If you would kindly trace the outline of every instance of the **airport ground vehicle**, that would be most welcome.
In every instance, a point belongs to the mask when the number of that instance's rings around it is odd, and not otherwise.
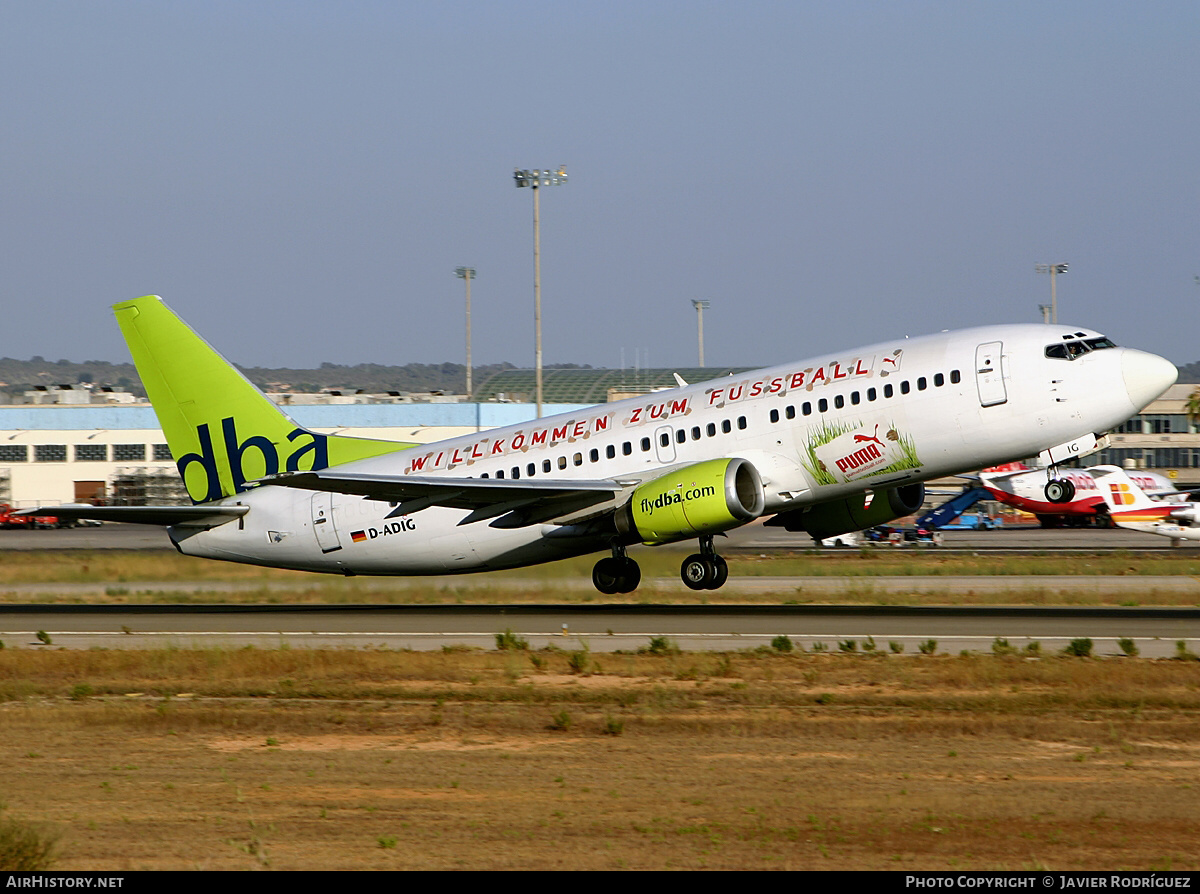
[[[70,526],[70,522],[49,514],[22,514],[6,503],[0,503],[0,528],[50,528],[66,526]]]
[[[839,548],[843,548],[858,547],[866,541],[861,532],[847,532],[823,539],[819,542],[822,547]]]

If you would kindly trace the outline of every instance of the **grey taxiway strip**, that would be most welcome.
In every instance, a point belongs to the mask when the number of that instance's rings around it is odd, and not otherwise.
[[[780,634],[809,649],[817,642],[836,652],[839,643],[853,639],[861,650],[873,638],[876,648],[887,651],[893,641],[912,655],[924,641],[935,639],[938,652],[989,651],[997,636],[1019,649],[1036,640],[1045,652],[1059,650],[1074,638],[1092,638],[1096,654],[1119,654],[1118,639],[1133,638],[1144,658],[1174,656],[1180,639],[1191,652],[1200,649],[1200,609],[985,607],[559,605],[435,606],[102,606],[17,604],[0,606],[0,642],[18,648],[279,648],[367,648],[437,650],[447,646],[495,647],[495,634],[511,629],[535,648],[550,646],[606,652],[644,648],[654,636],[664,636],[685,650],[738,650],[767,645]]]

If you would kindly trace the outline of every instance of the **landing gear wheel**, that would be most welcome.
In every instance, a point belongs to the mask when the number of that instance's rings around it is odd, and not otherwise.
[[[641,574],[640,567],[636,561],[627,557],[623,557],[617,560],[622,564],[622,580],[621,587],[618,592],[623,593],[629,593],[634,591],[639,585],[641,578]]]
[[[718,555],[714,555],[711,560],[715,569],[714,577],[709,589],[716,590],[723,586],[728,578],[729,571],[727,561]]]
[[[701,554],[693,554],[685,559],[681,566],[681,578],[685,585],[693,590],[700,590],[711,589],[711,583],[715,578],[717,573],[715,564]]]
[[[1069,479],[1054,479],[1047,482],[1044,489],[1045,496],[1050,503],[1060,504],[1070,502],[1074,497],[1076,492],[1074,484]]]
[[[593,583],[597,590],[606,595],[611,595],[619,592],[622,581],[622,574],[621,561],[613,557],[607,557],[598,561],[593,569],[592,575]]]
[[[635,560],[623,556],[619,557],[613,556],[599,560],[594,567],[592,575],[594,586],[602,593],[608,595],[633,592],[640,582],[641,575],[640,568]]]
[[[695,554],[688,557],[681,565],[681,578],[685,585],[694,590],[715,590],[724,585],[728,578],[729,571],[727,562],[721,557],[717,555],[706,556],[701,554]]]

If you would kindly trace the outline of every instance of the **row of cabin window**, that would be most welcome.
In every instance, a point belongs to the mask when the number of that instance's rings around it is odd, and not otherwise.
[[[825,398],[820,398],[816,403],[816,411],[823,414],[829,410],[830,402]],[[846,403],[846,396],[842,394],[834,395],[832,403],[835,409],[842,409]],[[879,399],[879,392],[874,386],[866,389],[867,402],[873,402]],[[927,390],[930,384],[928,379],[924,376],[916,378],[916,387],[918,391]],[[894,386],[890,383],[883,386],[882,395],[884,399],[892,398],[896,392]],[[936,373],[932,378],[932,386],[941,387],[946,383],[946,377],[941,373]],[[854,391],[849,394],[850,405],[859,405],[862,401],[862,392]],[[811,402],[805,401],[800,408],[801,415],[811,416],[814,408]],[[796,406],[790,405],[784,408],[784,415],[788,420],[796,417]],[[908,394],[912,391],[910,381],[905,380],[900,383],[899,394]],[[952,370],[948,380],[953,384],[961,383],[961,374],[959,370]],[[780,411],[773,408],[770,412],[770,422],[775,423],[780,420]]]
[[[74,461],[79,462],[101,462],[109,460],[109,447],[112,447],[112,461],[145,461],[147,453],[146,444],[76,444],[74,448]],[[64,444],[33,445],[33,462],[65,462],[68,458],[68,446]],[[11,445],[0,445],[0,462],[29,462],[29,445]],[[155,443],[152,447],[152,459],[157,460],[172,460],[168,445]]]
[[[703,433],[699,426],[675,430],[675,441],[681,445],[689,439],[698,441],[705,435],[712,437],[717,435],[717,423],[707,423]],[[947,376],[939,372],[932,377],[932,387],[943,387]],[[866,389],[867,402],[879,400],[879,392],[874,386]],[[893,398],[895,387],[889,383],[882,386],[883,399]],[[815,406],[820,414],[829,410],[829,400],[821,397]],[[931,383],[923,376],[916,379],[917,391],[926,391]],[[833,397],[833,408],[840,409],[845,406],[845,395],[839,394]],[[732,431],[733,422],[727,418],[720,422],[720,431],[727,434]],[[649,436],[640,439],[641,452],[649,452],[653,446]],[[902,380],[899,387],[899,394],[909,394],[912,389],[910,380]],[[862,403],[862,392],[854,391],[849,394],[851,406]],[[951,370],[949,377],[950,384],[958,384],[962,381],[960,370]],[[805,401],[801,406],[801,415],[808,416],[813,414],[813,403]],[[658,434],[661,447],[669,446],[671,438],[669,431]],[[537,463],[528,463],[525,468],[525,477],[533,477],[537,471]],[[584,460],[583,453],[574,453],[570,462],[575,466],[583,466]],[[632,443],[626,440],[622,445],[622,455],[629,456],[634,452]],[[796,406],[789,405],[783,409],[787,420],[796,417]],[[560,455],[557,459],[557,469],[564,470],[568,468],[568,458]],[[593,463],[600,461],[599,448],[589,450],[589,460]],[[611,444],[605,448],[606,458],[616,458],[616,446]],[[543,459],[542,472],[548,474],[553,470],[551,459]],[[747,426],[746,416],[739,416],[736,421],[737,429],[744,430]],[[772,424],[780,421],[780,410],[772,409],[769,413]],[[512,479],[521,478],[521,468],[516,465],[510,469]],[[505,478],[505,469],[496,471],[496,479]],[[481,477],[489,477],[486,472]]]
[[[736,421],[725,419],[719,423],[709,422],[702,431],[701,426],[693,426],[689,429],[676,429],[674,436],[677,443],[682,444],[689,439],[696,441],[701,440],[703,436],[714,437],[720,432],[725,434],[732,433],[735,423],[738,430],[746,430],[748,423],[745,416],[738,416]],[[648,452],[654,447],[651,438],[647,436],[640,439],[639,445],[641,452]],[[634,442],[626,441],[621,444],[621,454],[628,457],[634,453]],[[671,432],[661,432],[658,436],[660,445],[664,447],[670,446]],[[617,451],[616,445],[610,444],[604,448],[605,458],[616,459]],[[570,463],[577,467],[584,464],[584,454],[576,452],[570,459]],[[552,472],[554,464],[550,458],[542,460],[541,469],[544,474]],[[593,463],[600,461],[600,448],[592,448],[588,454],[588,460]],[[537,471],[537,463],[528,463],[525,468],[525,477],[533,477]],[[568,468],[568,456],[558,456],[556,465],[560,471]],[[519,479],[522,474],[520,466],[513,466],[510,471],[512,479]],[[495,476],[498,480],[505,478],[505,470],[496,470]],[[485,478],[489,477],[488,473],[484,473],[480,476]]]

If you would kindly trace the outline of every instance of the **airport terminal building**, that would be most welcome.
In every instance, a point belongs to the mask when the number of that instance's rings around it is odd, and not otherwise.
[[[102,502],[121,505],[188,502],[169,449],[150,405],[125,394],[78,386],[63,386],[45,391],[36,403],[0,406],[0,501],[19,509],[70,502]],[[441,396],[416,402],[390,394],[270,394],[300,426],[324,433],[423,443],[534,419],[536,406],[508,398],[526,396],[506,380],[509,391],[480,402]],[[1200,485],[1200,422],[1187,416],[1187,400],[1197,386],[1180,383],[1112,434],[1110,446],[1082,461],[1084,465],[1113,464],[1129,468],[1154,469],[1183,485]],[[546,404],[544,414],[577,411],[595,400]],[[629,396],[633,388],[607,381],[601,391],[610,399]],[[582,383],[607,372],[577,370],[571,374]],[[639,391],[661,387],[648,370],[644,382],[635,387]],[[707,378],[727,371],[707,369]],[[580,396],[564,390],[558,399]],[[698,381],[700,370],[686,370]]]

